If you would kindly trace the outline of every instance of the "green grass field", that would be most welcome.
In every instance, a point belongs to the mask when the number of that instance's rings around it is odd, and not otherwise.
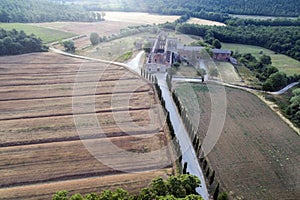
[[[71,33],[57,30],[46,28],[35,26],[30,24],[14,23],[0,23],[0,28],[2,28],[8,30],[16,29],[18,31],[22,30],[27,34],[33,34],[42,39],[43,43],[49,43],[76,36],[76,34]]]
[[[272,58],[272,65],[276,67],[281,71],[286,73],[288,75],[299,74],[300,72],[300,62],[294,59],[282,54],[276,54],[272,51],[264,48],[262,47],[248,45],[236,44],[226,43],[222,43],[222,48],[225,49],[229,49],[236,52],[237,51],[240,53],[250,53],[256,57],[257,59],[261,56],[260,52],[263,52],[263,54],[268,55]]]
[[[219,76],[218,77],[222,79],[222,81],[229,83],[234,83],[239,82],[242,80],[236,72],[233,65],[231,63],[227,62],[208,62],[207,64],[210,69],[210,67],[214,67],[216,66],[218,70],[219,74]]]

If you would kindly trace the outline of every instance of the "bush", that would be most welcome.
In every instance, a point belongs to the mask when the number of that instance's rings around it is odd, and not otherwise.
[[[92,34],[91,32],[90,39],[92,45],[96,45],[99,44],[100,40],[99,35],[97,33],[93,32]]]

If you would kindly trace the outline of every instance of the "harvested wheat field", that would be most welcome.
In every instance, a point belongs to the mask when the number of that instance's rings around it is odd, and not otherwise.
[[[119,34],[120,30],[126,28],[130,26],[136,26],[148,24],[152,25],[153,24],[159,24],[167,22],[173,22],[181,16],[169,15],[158,15],[146,13],[126,12],[105,12],[105,21],[97,22],[62,22],[40,23],[35,23],[30,25],[46,28],[67,32],[74,34],[80,35],[84,35],[86,36],[75,40],[75,44],[77,48],[82,48],[86,47],[90,45],[90,41],[89,37],[91,33],[95,32],[99,34],[100,37],[106,36],[110,36],[114,34]]]
[[[187,23],[192,24],[204,25],[217,26],[226,26],[226,24],[220,22],[208,20],[197,18],[192,18],[188,20]]]
[[[263,102],[253,94],[241,90],[226,87],[227,109],[225,124],[223,128],[222,133],[213,149],[207,156],[210,169],[216,171],[216,176],[220,182],[222,190],[229,192],[234,197],[238,199],[285,199],[294,200],[299,199],[300,193],[300,138],[288,125]],[[209,90],[204,84],[197,84],[177,83],[176,89],[181,99],[187,107],[191,116],[200,115],[200,121],[198,133],[202,141],[206,133],[210,122],[211,112],[211,107],[210,92],[218,92],[218,90]],[[198,99],[184,98],[190,96],[189,94],[191,86],[199,98]],[[199,101],[200,108],[198,110],[193,106],[195,101]]]
[[[110,21],[115,21],[132,23],[145,24],[151,24],[149,25],[155,24],[159,24],[167,22],[172,22],[176,20],[181,16],[177,15],[162,15],[154,14],[139,12],[105,12],[105,20]]]
[[[120,66],[110,65],[61,56],[53,53],[38,53],[17,56],[1,57],[0,79],[0,172],[2,176],[0,182],[0,199],[49,199],[56,191],[65,189],[73,193],[79,193],[100,192],[105,189],[114,189],[119,186],[136,193],[140,188],[147,186],[154,177],[167,175],[172,173],[171,149],[168,148],[166,135],[162,124],[163,114],[151,85],[137,75]]]

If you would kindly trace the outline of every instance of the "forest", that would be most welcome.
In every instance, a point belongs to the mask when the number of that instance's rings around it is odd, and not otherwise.
[[[6,31],[6,30],[0,28],[0,56],[9,55],[14,55],[27,53],[34,52],[40,52],[47,51],[47,47],[42,44],[42,41],[35,36],[33,35],[26,35],[23,30],[19,32],[14,29],[10,31]]]
[[[42,22],[65,21],[102,21],[101,15],[98,15],[92,12],[87,11],[78,5],[68,5],[60,3],[43,0],[25,0],[27,1],[19,0],[1,0],[0,9],[0,22],[6,22],[13,23],[11,22],[30,23]]]
[[[226,13],[231,14],[254,15],[271,16],[298,17],[300,14],[299,6],[300,8],[300,1],[296,0],[247,0],[249,1],[241,0],[172,0],[144,0],[140,1],[130,0],[120,0],[116,2],[115,0],[101,0],[97,1],[85,1],[90,3],[85,5],[87,9],[94,10],[108,10],[131,11],[141,11],[164,14],[182,14],[203,12]],[[66,0],[70,2],[74,2],[74,0]]]
[[[89,0],[82,1],[74,0],[29,0],[25,1],[19,0],[1,0],[0,9],[0,22],[19,22],[23,23],[34,22],[71,21],[101,21],[102,17],[91,11],[103,11],[101,10],[145,12],[156,13],[170,15],[183,15],[187,14],[194,17],[223,22],[230,20],[228,23],[240,25],[240,23],[244,24],[267,25],[264,23],[278,24],[285,24],[289,26],[299,24],[299,20],[295,22],[285,18],[285,22],[281,21],[269,22],[258,22],[254,20],[234,20],[229,14],[255,15],[270,16],[295,17],[299,17],[300,13],[299,9],[300,5],[300,1],[296,0],[289,0],[285,1],[275,0],[253,0],[249,1],[239,0],[222,0],[218,1],[208,0],[194,0],[190,1],[186,0],[145,0],[141,1],[129,0],[120,0],[116,2],[115,0],[97,0],[99,1]]]
[[[300,26],[300,17],[299,17],[295,19],[282,18],[272,19],[263,20],[259,19],[251,19],[233,18],[229,19],[225,21],[226,24],[232,26],[245,26],[249,25],[264,26]]]

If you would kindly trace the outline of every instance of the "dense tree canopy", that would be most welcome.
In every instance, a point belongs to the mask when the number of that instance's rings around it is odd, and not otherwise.
[[[6,31],[6,30],[0,28],[0,56],[7,55],[14,55],[33,52],[39,52],[46,51],[47,47],[42,44],[42,41],[35,36],[33,35],[26,35],[23,30],[19,32],[14,29],[10,31]]]
[[[293,122],[300,126],[300,88],[298,88],[293,90],[293,95],[290,99],[289,104],[287,108],[286,113]]]
[[[138,1],[134,0],[99,0],[97,1],[89,1],[91,2],[95,2],[86,7],[92,10],[110,10],[133,11],[142,11],[158,13],[165,14],[177,14],[182,15],[182,14],[205,11],[207,12],[222,13],[236,14],[257,15],[280,16],[294,16],[298,17],[300,14],[299,6],[300,8],[300,0],[284,0],[286,1],[278,0],[221,0],[215,1],[217,0],[142,0]],[[66,1],[74,2],[74,0],[68,0]]]
[[[77,5],[68,5],[60,3],[43,0],[1,0],[0,7],[0,22],[19,22],[23,23],[32,22],[40,22],[63,21],[102,21],[101,15],[97,15],[97,13],[85,11],[81,6]]]
[[[108,190],[103,191],[101,194],[91,193],[84,196],[80,194],[74,194],[70,198],[67,191],[60,191],[53,195],[53,200],[93,200],[134,200],[132,199],[141,200],[155,200],[153,199],[162,200],[203,200],[201,196],[196,193],[196,189],[200,184],[200,180],[196,176],[185,174],[177,176],[172,176],[165,180],[160,177],[153,180],[148,188],[143,188],[139,194],[130,196],[128,192],[124,190],[119,188],[114,191]]]

